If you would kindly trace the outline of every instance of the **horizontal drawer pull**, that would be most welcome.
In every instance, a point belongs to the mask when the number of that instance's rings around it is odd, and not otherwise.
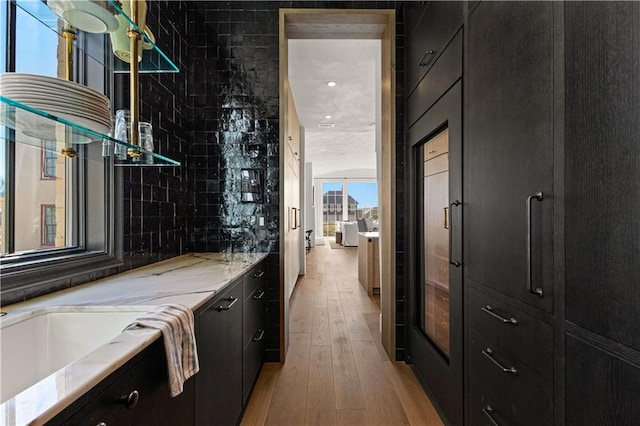
[[[515,325],[519,324],[518,323],[517,319],[513,318],[514,317],[509,318],[505,318],[501,316],[494,312],[492,307],[488,304],[484,307],[482,307],[482,311],[486,312],[488,314],[504,323]]]
[[[221,306],[223,305],[218,306],[217,310],[219,311],[219,312],[228,310],[237,302],[238,298],[235,298],[232,296],[228,298],[224,300],[226,300],[230,302],[226,307]]]
[[[264,270],[253,274],[253,278],[260,278],[264,275],[265,271]]]
[[[482,409],[483,413],[487,416],[493,426],[499,426],[499,425],[493,417],[492,414],[494,410],[493,409],[490,405],[487,405],[486,407]]]
[[[258,329],[252,340],[255,342],[261,341],[263,338],[265,331],[261,329]]]
[[[487,347],[486,349],[482,351],[482,353],[504,372],[510,374],[517,375],[518,373],[517,369],[513,367],[508,368],[504,366],[497,360],[493,357],[493,353],[492,349]]]
[[[265,293],[264,290],[260,289],[259,292],[260,293],[255,295],[254,294],[253,299],[262,299]]]

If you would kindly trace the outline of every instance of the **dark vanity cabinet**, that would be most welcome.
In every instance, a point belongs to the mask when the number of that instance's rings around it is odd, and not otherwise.
[[[166,359],[163,342],[161,337],[107,378],[48,423],[48,425],[103,425],[107,426],[122,425],[181,425],[193,424],[194,377],[184,383],[183,393],[174,398],[170,397],[168,385]]]
[[[196,333],[201,371],[195,376],[195,425],[233,425],[239,422],[243,410],[264,360],[265,348],[264,340],[266,312],[265,297],[266,261],[263,261],[232,282],[223,292],[196,312]]]
[[[233,425],[237,423],[242,411],[242,362],[243,280],[238,279],[196,313],[196,336],[200,366],[200,371],[195,377],[196,384],[195,415],[196,425]]]
[[[263,262],[247,273],[244,278],[244,288],[243,297],[244,303],[243,334],[243,377],[242,396],[243,404],[247,403],[250,393],[255,382],[265,357],[266,343],[265,335],[266,329],[266,263]]]
[[[261,368],[265,355],[266,306],[265,291],[268,285],[267,261],[263,260],[237,278],[194,313],[195,329],[200,370],[196,375],[185,382],[183,394],[171,399],[168,387],[166,357],[162,337],[157,340],[51,420],[49,425],[194,425],[234,425],[239,422]]]

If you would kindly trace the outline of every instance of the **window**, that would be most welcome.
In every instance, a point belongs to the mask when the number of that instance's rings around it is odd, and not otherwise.
[[[322,198],[323,207],[322,220],[322,236],[333,236],[335,232],[334,226],[336,220],[341,220],[354,221],[358,219],[366,218],[371,220],[372,225],[378,226],[378,187],[376,182],[368,182],[363,179],[349,179],[346,181],[334,182],[326,181],[322,182],[323,193]]]
[[[41,245],[47,247],[51,247],[55,246],[56,234],[56,209],[55,205],[41,205]]]
[[[58,159],[56,151],[56,141],[44,140],[42,142],[41,169],[41,179],[56,179],[56,166]]]
[[[23,143],[28,134],[0,126],[0,276],[0,296],[5,304],[53,291],[68,284],[69,280],[79,283],[85,282],[98,271],[105,270],[113,271],[119,264],[114,218],[120,215],[114,202],[119,189],[114,186],[115,172],[112,163],[87,159],[100,157],[101,143],[78,146],[79,157],[65,158],[60,153],[67,144],[64,131],[48,140],[33,139],[27,144]],[[0,2],[0,72],[24,72],[64,78],[65,39],[58,33],[63,27],[44,2],[25,0]],[[74,80],[109,95],[112,85],[112,59],[107,54],[108,38],[101,34],[78,33],[74,58]]]

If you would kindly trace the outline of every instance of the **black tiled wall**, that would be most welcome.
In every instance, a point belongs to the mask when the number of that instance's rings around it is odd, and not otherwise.
[[[250,252],[278,252],[279,204],[279,160],[278,11],[274,4],[267,2],[201,2],[194,2],[194,12],[190,24],[190,40],[192,47],[192,96],[194,108],[193,124],[192,167],[188,172],[192,190],[193,215],[190,235],[195,251]],[[264,180],[264,196],[261,202],[242,202],[240,198],[241,169],[259,170]],[[258,229],[255,222],[258,214],[266,218],[266,229]]]
[[[121,171],[123,175],[123,246],[125,264],[122,269],[130,269],[189,252],[189,233],[190,191],[187,173],[191,166],[189,152],[192,143],[189,126],[193,112],[191,99],[188,95],[188,82],[190,78],[190,48],[187,38],[189,11],[189,3],[165,1],[148,1],[147,24],[156,37],[158,44],[179,67],[181,73],[140,74],[141,120],[151,122],[153,127],[154,145],[156,152],[181,162],[183,167],[124,167]],[[116,75],[116,109],[128,109],[129,74]]]

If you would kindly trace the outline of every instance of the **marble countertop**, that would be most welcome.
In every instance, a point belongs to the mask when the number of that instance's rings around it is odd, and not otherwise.
[[[2,308],[7,315],[0,319],[0,325],[31,315],[38,309],[63,306],[79,310],[86,306],[155,306],[168,303],[178,303],[188,306],[194,311],[223,289],[233,280],[265,258],[268,254],[258,253],[237,253],[233,254],[213,253],[191,253],[96,281]],[[0,425],[40,425],[49,420],[161,336],[159,330],[143,329],[125,331],[102,347],[79,360],[64,367],[0,405]]]

